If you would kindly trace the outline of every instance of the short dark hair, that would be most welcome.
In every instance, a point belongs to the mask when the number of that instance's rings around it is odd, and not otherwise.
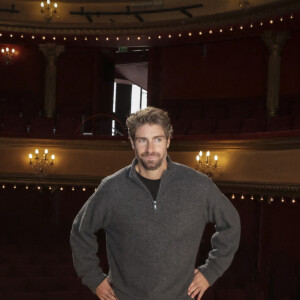
[[[137,112],[132,114],[127,118],[126,123],[128,130],[128,134],[131,138],[133,141],[135,138],[135,134],[137,129],[141,126],[147,124],[156,124],[160,125],[163,129],[165,133],[167,139],[171,138],[173,130],[168,113],[165,111],[161,109],[154,107],[150,106],[146,108],[138,111]]]

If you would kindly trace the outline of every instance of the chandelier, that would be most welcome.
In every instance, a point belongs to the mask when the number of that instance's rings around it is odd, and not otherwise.
[[[29,164],[32,169],[33,174],[35,175],[42,176],[46,176],[50,167],[52,167],[54,164],[55,155],[53,154],[51,155],[51,159],[49,162],[48,155],[48,149],[45,149],[43,154],[41,155],[40,156],[39,151],[37,148],[35,151],[35,155],[34,159],[33,156],[30,152],[29,157]]]
[[[202,173],[206,174],[209,178],[212,178],[215,174],[219,168],[218,163],[218,156],[216,155],[214,155],[214,159],[211,159],[211,155],[210,151],[207,151],[205,157],[203,157],[203,153],[201,150],[198,155],[196,157],[197,162],[196,166],[196,170],[197,170]]]
[[[41,3],[41,13],[45,15],[45,18],[47,22],[52,22],[55,16],[57,17],[57,7],[58,7],[57,3],[52,4],[50,0],[47,0],[46,3],[42,2]]]
[[[237,2],[238,6],[242,9],[247,9],[250,5],[250,1],[246,0],[237,0]]]
[[[15,48],[11,49],[8,47],[4,48],[2,48],[1,51],[2,54],[4,59],[5,63],[8,64],[12,61],[15,53]]]

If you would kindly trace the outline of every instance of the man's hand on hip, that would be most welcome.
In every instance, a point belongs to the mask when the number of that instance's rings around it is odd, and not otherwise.
[[[96,290],[96,294],[100,300],[116,300],[117,298],[109,282],[108,281],[108,277],[107,277],[100,283]]]
[[[198,294],[197,300],[200,300],[202,297],[204,293],[210,285],[206,279],[198,269],[195,269],[194,273],[194,277],[193,280],[188,289],[188,295],[192,298],[193,298]]]

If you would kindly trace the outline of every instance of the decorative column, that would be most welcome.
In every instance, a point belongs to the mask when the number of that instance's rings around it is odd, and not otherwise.
[[[269,52],[268,71],[267,101],[267,109],[268,117],[272,117],[277,115],[279,106],[280,77],[281,58],[281,54],[283,47],[288,39],[290,38],[290,32],[278,32],[268,31],[263,33],[262,38],[268,48]]]
[[[65,46],[58,46],[53,43],[43,44],[39,45],[39,48],[43,53],[46,59],[45,82],[45,88],[44,111],[44,116],[48,118],[52,118],[54,114],[55,110],[56,96],[56,72],[57,74],[56,65],[57,59],[60,54],[64,51]]]

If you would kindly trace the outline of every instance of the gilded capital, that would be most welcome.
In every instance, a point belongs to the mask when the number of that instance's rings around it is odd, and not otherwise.
[[[261,37],[267,47],[268,47],[270,55],[281,55],[282,50],[286,42],[290,37],[290,32],[284,31],[279,32],[269,31],[265,31],[262,35]]]

